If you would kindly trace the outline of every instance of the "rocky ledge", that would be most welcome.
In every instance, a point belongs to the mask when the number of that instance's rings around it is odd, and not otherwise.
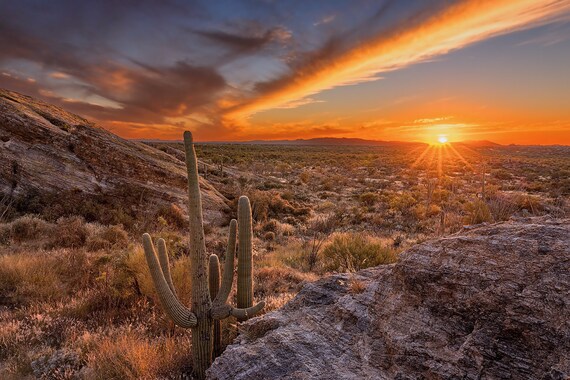
[[[251,320],[243,325],[240,336],[214,363],[209,372],[210,379],[555,379],[569,379],[570,372],[570,220],[528,219],[478,227],[456,235],[420,244],[403,253],[398,263],[350,274],[335,275],[305,286],[297,296],[282,309]]]

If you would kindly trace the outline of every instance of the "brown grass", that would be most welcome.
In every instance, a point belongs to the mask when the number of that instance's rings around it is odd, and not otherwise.
[[[134,333],[111,337],[106,337],[97,342],[94,348],[87,356],[87,364],[92,371],[87,378],[95,380],[123,379],[127,380],[144,379],[155,379],[162,376],[175,375],[180,375],[180,372],[186,372],[190,368],[191,358],[190,340],[186,337],[170,338],[165,337],[152,340],[140,336]]]

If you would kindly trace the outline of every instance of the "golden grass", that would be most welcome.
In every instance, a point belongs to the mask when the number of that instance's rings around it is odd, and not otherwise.
[[[163,376],[174,375],[180,372],[185,367],[190,368],[191,360],[191,354],[190,339],[183,337],[172,338],[166,337],[151,340],[140,336],[135,333],[127,333],[121,336],[105,337],[96,343],[94,348],[87,356],[87,364],[92,371],[87,378],[97,380],[123,379],[127,380],[146,379],[155,379]]]

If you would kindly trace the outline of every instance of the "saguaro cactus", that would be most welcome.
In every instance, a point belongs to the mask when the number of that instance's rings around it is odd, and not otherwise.
[[[243,320],[260,312],[264,306],[263,301],[253,306],[251,294],[248,308],[232,307],[227,301],[233,284],[237,221],[233,219],[230,224],[228,243],[221,286],[214,299],[211,292],[216,283],[215,279],[209,282],[210,273],[208,263],[210,259],[210,269],[215,271],[217,267],[219,285],[219,262],[217,256],[211,258],[206,252],[197,162],[191,132],[185,131],[184,138],[188,179],[188,206],[190,225],[191,291],[191,304],[189,308],[183,305],[177,297],[170,274],[166,245],[163,239],[158,239],[158,260],[151,237],[147,232],[143,236],[143,244],[146,258],[159,299],[165,311],[178,327],[192,328],[192,350],[194,374],[197,379],[204,379],[206,370],[211,364],[214,339],[213,332],[214,322],[232,316]],[[243,214],[249,212],[249,226],[243,230],[248,230],[249,234],[240,230],[239,239],[241,245],[247,246],[238,260],[244,260],[244,273],[249,273],[249,278],[241,279],[238,269],[238,283],[250,284],[252,290],[251,271],[252,262],[251,251],[251,211],[247,197],[241,197],[240,204],[247,203],[247,207],[242,207],[237,216],[247,224],[247,215]]]
[[[252,221],[251,208],[249,200],[246,196],[241,196],[238,202],[238,226],[239,230],[238,253],[238,266],[237,271],[238,275],[237,292],[237,306],[240,308],[247,308],[252,306],[253,302],[252,260]]]

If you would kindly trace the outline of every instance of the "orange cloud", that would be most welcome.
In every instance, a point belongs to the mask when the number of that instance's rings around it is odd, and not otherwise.
[[[243,119],[250,115],[264,110],[276,108],[333,87],[378,79],[378,73],[401,68],[465,46],[492,36],[526,28],[550,21],[570,8],[570,2],[562,0],[466,0],[456,5],[449,7],[418,22],[407,22],[390,32],[375,36],[354,47],[338,52],[339,48],[332,46],[326,46],[299,66],[290,74],[259,86],[257,94],[237,105],[225,110],[226,116],[232,119]]]

